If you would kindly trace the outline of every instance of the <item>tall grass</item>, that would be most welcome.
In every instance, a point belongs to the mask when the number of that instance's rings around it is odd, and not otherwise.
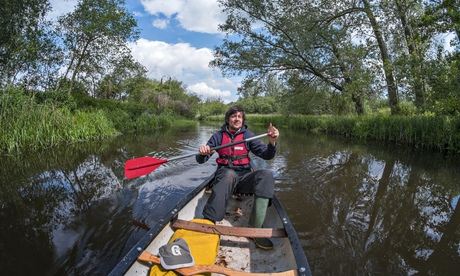
[[[117,130],[123,133],[149,133],[157,131],[161,129],[169,128],[175,125],[179,122],[183,123],[183,119],[171,112],[162,112],[162,114],[151,105],[137,103],[125,102],[109,99],[97,99],[78,94],[75,97],[78,108],[85,110],[94,110],[94,109],[103,111],[113,124]],[[189,120],[188,123],[193,122]]]
[[[67,107],[57,107],[52,104],[38,104],[33,97],[24,94],[18,89],[7,89],[0,94],[0,127],[1,131],[0,140],[0,152],[15,152],[27,149],[35,149],[44,148],[57,145],[63,143],[71,143],[88,140],[105,138],[118,134],[111,121],[107,119],[104,113],[100,111],[77,111],[72,113]]]
[[[460,117],[437,116],[425,115],[401,116],[376,115],[360,116],[315,116],[299,115],[293,116],[271,115],[254,115],[248,114],[247,121],[251,124],[262,124],[267,125],[271,122],[277,126],[283,128],[301,129],[311,132],[345,136],[353,139],[364,140],[374,140],[392,143],[405,144],[420,148],[426,148],[455,153],[460,153]],[[223,121],[223,116],[212,116],[207,119],[214,121],[218,120]]]
[[[105,138],[117,135],[119,133],[150,133],[177,125],[188,126],[196,122],[180,119],[171,113],[155,114],[149,106],[104,100],[98,100],[76,94],[76,98],[68,97],[62,98],[59,93],[34,96],[28,95],[20,88],[8,88],[0,91],[0,152],[18,152],[27,149],[33,150],[50,147],[65,143],[72,143]]]

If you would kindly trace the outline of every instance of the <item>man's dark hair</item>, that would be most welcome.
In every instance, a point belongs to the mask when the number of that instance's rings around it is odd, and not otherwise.
[[[227,126],[229,123],[229,117],[238,112],[241,112],[243,116],[243,125],[245,121],[245,113],[243,108],[238,106],[233,106],[229,108],[229,109],[225,114],[225,122]]]

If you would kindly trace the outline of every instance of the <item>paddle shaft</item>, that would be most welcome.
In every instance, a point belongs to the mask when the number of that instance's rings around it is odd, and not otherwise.
[[[145,175],[156,169],[159,166],[167,162],[181,159],[197,155],[200,153],[193,153],[190,154],[179,156],[168,159],[162,159],[146,156],[132,159],[128,160],[125,164],[125,176],[129,179]],[[259,135],[248,138],[241,141],[238,141],[218,146],[211,148],[211,151],[219,150],[219,149],[247,142],[254,140],[259,139],[268,135],[268,133],[264,133]]]
[[[263,134],[251,137],[241,141],[234,142],[219,146],[214,147],[210,149],[211,151],[218,150],[222,148],[231,147],[231,146],[247,142],[254,140],[259,139],[268,135],[268,133],[265,133]],[[189,157],[197,155],[198,154],[194,153],[192,154],[191,154],[175,157],[169,159],[168,161],[172,161]]]
[[[194,265],[194,266],[175,269],[174,271],[180,274],[185,276],[189,276],[198,274],[203,273],[215,273],[230,276],[298,276],[297,270],[290,270],[282,272],[254,273],[249,272],[239,271],[221,266],[217,265]],[[139,255],[138,260],[146,262],[150,262],[159,265],[160,263],[160,258],[146,251],[144,251]]]

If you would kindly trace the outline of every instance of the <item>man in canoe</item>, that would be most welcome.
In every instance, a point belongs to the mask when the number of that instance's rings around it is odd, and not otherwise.
[[[212,193],[203,211],[203,217],[214,222],[220,221],[224,218],[227,202],[233,193],[254,193],[254,203],[249,223],[251,227],[260,228],[263,224],[269,202],[274,193],[274,180],[271,170],[253,170],[250,163],[249,152],[250,152],[263,159],[268,160],[274,158],[276,151],[276,142],[280,132],[270,123],[268,130],[268,135],[269,143],[265,144],[258,140],[254,140],[229,147],[222,148],[217,151],[219,155],[216,161],[218,165],[215,175],[215,179],[212,186]],[[200,146],[199,151],[200,155],[197,155],[197,163],[205,163],[214,152],[210,148],[230,143],[244,140],[255,135],[248,130],[245,124],[245,114],[243,109],[235,106],[230,108],[225,115],[225,122],[222,128],[211,136],[206,145]],[[257,247],[265,249],[269,249],[273,248],[273,244],[269,238],[255,238],[254,240]]]

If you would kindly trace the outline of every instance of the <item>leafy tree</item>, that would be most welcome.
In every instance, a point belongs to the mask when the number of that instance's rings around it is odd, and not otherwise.
[[[287,82],[288,87],[285,93],[283,93],[280,99],[281,105],[281,112],[285,114],[298,114],[313,115],[337,113],[347,113],[351,111],[350,109],[333,110],[333,103],[329,100],[333,94],[330,90],[332,90],[320,82],[315,82],[313,83],[304,81],[301,75],[297,74],[291,74]]]
[[[256,97],[251,97],[243,98],[239,99],[235,104],[244,108],[246,112],[250,113],[265,114],[274,113],[278,111],[278,106],[277,102],[275,98],[270,96],[254,96]]]
[[[419,25],[423,12],[422,1],[394,0],[396,1],[388,1],[393,3],[392,9],[395,16],[394,22],[400,23],[397,25],[402,32],[399,43],[393,49],[396,53],[400,53],[398,62],[396,62],[401,72],[400,83],[404,81],[404,77],[408,79],[408,83],[412,88],[415,99],[415,104],[421,111],[425,107],[426,95],[426,84],[423,72],[424,68],[424,56],[427,50],[430,38],[427,34],[425,29]],[[398,51],[398,49],[403,49],[407,51]]]
[[[59,49],[54,40],[55,36],[50,22],[45,19],[46,13],[50,10],[50,6],[47,0],[5,0],[0,5],[0,86],[15,84],[23,84],[27,87],[32,88],[48,87],[51,85],[59,67],[60,58]]]
[[[435,112],[437,114],[452,115],[456,115],[460,114],[460,31],[460,1],[456,0],[443,0],[439,1],[428,1],[424,10],[424,14],[421,19],[420,25],[430,30],[432,38],[439,34],[455,33],[457,37],[453,39],[454,52],[448,53],[443,52],[442,48],[438,48],[437,54],[425,63],[425,74],[429,88],[427,99],[428,110]]]
[[[428,109],[440,115],[460,115],[460,53],[455,53],[443,58],[442,53],[438,53],[438,57],[426,65],[427,69],[428,83],[432,89],[431,92]]]
[[[149,79],[145,77],[137,76],[127,81],[126,86],[126,93],[128,96],[128,101],[147,104],[154,106],[157,112],[166,112],[170,111],[183,116],[192,117],[195,113],[198,107],[199,99],[196,95],[188,95],[182,82],[171,78],[165,81],[159,80],[161,81]]]
[[[424,25],[432,25],[441,32],[445,32],[452,31],[456,33],[458,39],[460,39],[460,0],[442,0],[440,1],[428,1],[423,20]]]
[[[324,0],[319,2],[303,1],[264,1],[222,0],[221,3],[228,16],[226,21],[220,29],[228,34],[235,34],[242,38],[239,41],[230,36],[215,51],[215,60],[210,64],[222,68],[225,74],[238,74],[244,71],[249,72],[251,78],[259,77],[273,72],[301,74],[303,80],[312,83],[318,80],[340,93],[347,92],[353,94],[351,98],[355,103],[357,113],[361,115],[364,111],[363,104],[363,97],[369,92],[371,83],[363,83],[365,79],[359,79],[360,73],[367,70],[365,65],[369,59],[377,59],[380,55],[382,64],[374,73],[378,74],[383,70],[390,101],[390,106],[397,112],[398,93],[393,74],[392,63],[381,30],[380,26],[375,17],[373,8],[368,1],[332,1]],[[367,28],[372,31],[374,39],[360,44],[354,43],[354,34]],[[356,87],[360,84],[359,90],[346,92],[347,87]]]
[[[369,0],[361,0],[363,5],[363,9],[370,23],[372,29],[380,51],[379,51],[383,65],[383,69],[387,86],[389,102],[390,107],[393,114],[399,113],[398,100],[398,89],[395,80],[393,68],[393,63],[383,34],[381,25],[378,22],[373,9],[374,7],[371,5]]]
[[[76,80],[81,80],[85,82],[89,85],[97,83],[106,73],[110,68],[114,68],[121,60],[126,60],[130,59],[130,51],[125,42],[135,39],[138,34],[134,17],[125,9],[123,0],[81,0],[73,12],[64,16],[59,19],[60,28],[66,50],[66,70],[64,76],[64,80],[70,75],[71,84]],[[71,85],[69,93],[73,89]]]
[[[98,98],[113,99],[126,99],[129,95],[128,86],[133,84],[130,81],[140,79],[145,77],[146,70],[140,63],[136,62],[129,57],[126,57],[116,63],[112,72],[104,76],[102,80],[99,82],[98,87],[96,91],[96,95]]]
[[[211,115],[221,115],[225,113],[227,109],[227,105],[224,104],[221,100],[215,99],[208,99],[203,102],[199,104],[198,113],[198,117],[201,119]]]

